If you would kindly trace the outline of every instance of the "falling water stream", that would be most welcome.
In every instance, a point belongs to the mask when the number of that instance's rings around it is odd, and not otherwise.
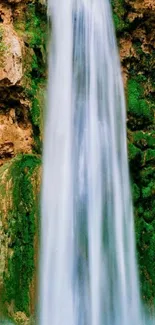
[[[109,0],[48,0],[48,9],[52,24],[52,46],[50,44],[48,98],[48,109],[46,123],[43,164],[42,211],[41,277],[40,282],[40,325],[138,325],[145,324],[142,316],[136,263],[132,204],[130,192],[126,137],[126,110],[121,72],[114,31],[110,4]]]

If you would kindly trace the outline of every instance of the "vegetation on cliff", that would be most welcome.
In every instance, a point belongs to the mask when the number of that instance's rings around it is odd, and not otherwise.
[[[31,312],[30,308],[31,286],[35,269],[35,254],[34,250],[35,246],[35,237],[38,232],[38,205],[39,207],[38,195],[40,180],[40,158],[34,155],[19,155],[1,167],[0,172],[1,183],[0,190],[0,200],[1,198],[0,212],[2,216],[2,228],[1,233],[2,241],[4,246],[3,263],[1,270],[3,278],[2,288],[3,286],[3,306],[11,306],[9,308],[11,316],[20,310],[29,316]]]
[[[0,133],[1,137],[0,142],[0,231],[1,239],[0,252],[1,256],[0,267],[0,316],[4,315],[10,317],[18,324],[29,324],[29,317],[35,313],[36,291],[36,284],[37,280],[36,276],[38,243],[39,229],[38,225],[39,209],[39,196],[41,176],[41,150],[42,144],[44,95],[46,83],[46,62],[47,58],[46,51],[47,26],[46,7],[38,1],[1,1],[0,6],[0,51],[3,55],[3,61],[0,66],[0,118],[1,128]]]
[[[0,293],[3,299],[2,303],[4,312],[10,315],[18,324],[26,324],[28,317],[35,312],[35,290],[36,254],[38,227],[38,200],[40,180],[40,172],[43,131],[43,111],[44,93],[46,82],[46,65],[47,55],[46,51],[47,27],[46,7],[39,1],[19,1],[0,1],[0,119],[1,126],[0,133],[0,231],[1,241],[0,252],[1,256],[0,267]],[[154,67],[155,57],[154,43],[155,35],[154,29],[155,7],[153,0],[144,1],[134,0],[112,0],[113,14],[120,48],[120,52],[124,82],[126,88],[127,108],[128,143],[131,178],[135,212],[135,222],[142,296],[152,311],[155,300],[155,261],[154,257],[155,245],[155,204],[154,200],[155,192],[155,134],[154,125],[155,107],[154,103],[155,87],[155,71]]]
[[[154,128],[155,122],[155,106],[154,102],[155,86],[155,72],[154,68],[155,56],[154,32],[153,30],[155,14],[155,6],[153,1],[147,1],[117,0],[112,2],[114,14],[114,20],[117,34],[120,46],[120,52],[125,85],[126,85],[127,109],[128,142],[129,152],[130,168],[134,205],[136,233],[138,254],[138,260],[140,275],[141,291],[144,302],[148,305],[151,311],[155,303],[155,261],[154,257],[155,245],[155,204],[154,200],[155,190],[155,132]]]

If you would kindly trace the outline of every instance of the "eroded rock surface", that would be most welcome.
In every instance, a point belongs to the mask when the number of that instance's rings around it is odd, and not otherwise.
[[[0,86],[3,85],[7,86],[14,85],[20,82],[23,73],[22,64],[22,40],[20,39],[15,31],[13,24],[12,11],[10,6],[3,3],[0,3],[0,22],[1,43],[4,47],[1,46],[1,54],[2,56],[0,70]]]
[[[42,114],[44,106],[43,101],[45,85],[46,71],[46,9],[43,5],[44,1],[18,0],[0,0],[0,257],[0,321],[2,316],[5,320],[8,316],[18,324],[29,325],[33,323],[34,313],[35,313],[37,256],[38,236],[38,201],[41,178],[40,160],[41,150],[42,128]]]
[[[46,10],[43,6],[47,0],[0,0],[0,241],[0,298],[2,291],[5,296],[5,309],[8,313],[18,323],[27,325],[35,309],[36,274],[38,238],[37,219],[38,213],[36,201],[40,184],[40,160],[43,118],[42,110],[43,106],[43,97],[46,74],[46,62],[45,39],[47,27],[46,23]],[[122,68],[127,98],[128,109],[127,114],[129,154],[134,202],[137,243],[142,292],[143,298],[152,308],[155,294],[155,261],[154,257],[155,237],[155,206],[154,201],[155,187],[155,134],[154,125],[155,109],[154,105],[155,87],[155,0],[112,0],[114,13],[114,17],[120,49]],[[15,270],[19,270],[17,275]]]
[[[5,2],[0,1],[0,38],[1,42],[0,49],[1,56],[0,65],[0,136],[0,164],[19,153],[28,153],[32,152],[33,138],[33,132],[31,123],[28,117],[28,112],[30,109],[30,101],[25,105],[26,97],[25,99],[24,90],[20,89],[20,93],[14,87],[18,85],[22,82],[23,74],[23,59],[24,43],[22,39],[15,30],[13,23],[13,9],[9,3],[11,1]],[[27,116],[25,116],[25,106],[27,111]]]
[[[15,109],[10,109],[9,113],[6,115],[1,114],[0,117],[0,163],[3,163],[3,159],[6,158],[12,157],[18,154],[19,153],[31,153],[32,151],[33,138],[32,135],[33,134],[32,130],[32,126],[30,122],[27,122],[25,126],[21,123],[18,123],[17,119],[16,118]]]
[[[155,0],[113,0],[114,19],[117,32],[118,41],[120,48],[120,54],[125,85],[127,102],[127,114],[128,140],[130,167],[134,205],[136,232],[138,255],[139,269],[141,284],[141,291],[143,299],[152,312],[154,311],[155,287],[155,261],[154,257],[155,239],[155,204],[154,200],[155,182],[155,107],[154,101],[155,97]]]

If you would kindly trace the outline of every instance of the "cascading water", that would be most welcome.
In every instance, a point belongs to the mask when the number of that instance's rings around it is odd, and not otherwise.
[[[116,44],[109,0],[49,0],[48,5],[53,27],[52,36],[52,49],[50,49],[49,65],[48,106],[43,163],[44,169],[43,176],[42,211],[42,238],[40,294],[41,298],[40,307],[40,325],[143,325],[136,267],[132,204],[130,194],[126,139],[126,126],[125,104],[120,67]]]

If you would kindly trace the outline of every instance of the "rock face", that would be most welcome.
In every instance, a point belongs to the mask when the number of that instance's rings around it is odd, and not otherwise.
[[[139,268],[140,274],[142,296],[145,303],[153,310],[155,295],[155,260],[154,256],[155,244],[155,203],[154,199],[155,187],[155,107],[154,99],[155,93],[155,4],[154,0],[118,0],[112,1],[114,14],[114,18],[117,34],[119,44],[122,67],[127,97],[127,116],[128,136],[130,167],[135,213],[135,220],[137,243]]]
[[[4,3],[0,3],[0,30],[1,44],[0,51],[2,56],[0,70],[0,85],[14,85],[20,82],[23,73],[22,68],[22,46],[23,48],[22,40],[20,39],[15,31],[13,24],[13,20],[11,8],[10,6]]]
[[[41,153],[42,127],[43,122],[42,115],[44,93],[46,78],[46,36],[47,32],[46,11],[45,3],[40,1],[8,0],[0,0],[0,257],[0,320],[10,318],[18,324],[28,325],[33,323],[31,319],[35,312],[36,290],[37,249],[38,245],[38,217],[39,213],[38,206],[38,199],[40,186],[41,172],[41,161],[40,157]]]
[[[28,119],[28,111],[30,108],[30,104],[23,93],[22,91],[19,96],[18,89],[13,89],[13,87],[18,87],[22,83],[23,73],[23,57],[22,53],[24,49],[24,43],[21,37],[18,36],[13,24],[13,14],[11,6],[5,2],[0,2],[0,41],[1,39],[0,48],[1,57],[0,66],[0,114],[0,164],[1,164],[10,157],[14,157],[17,153],[28,152],[32,152],[33,140],[33,134],[32,125]]]
[[[38,231],[38,196],[40,184],[40,158],[34,155],[25,154],[23,155],[18,155],[7,163],[0,167],[0,177],[1,181],[0,186],[0,211],[1,217],[0,230],[1,240],[0,253],[2,257],[0,264],[0,285],[2,292],[3,301],[1,302],[11,317],[15,320],[19,320],[19,324],[23,324],[28,324],[28,319],[30,315],[34,313],[34,309],[36,286],[36,277],[34,277],[37,265],[35,259],[37,248],[36,242]],[[26,321],[22,323],[22,315],[24,320]]]
[[[47,32],[46,9],[46,0],[0,0],[0,257],[0,316],[10,317],[18,324],[32,324],[31,318],[35,313],[36,276],[38,241],[38,198],[41,174],[41,154],[44,96],[46,77],[46,40]],[[127,102],[127,115],[128,137],[130,168],[135,211],[135,220],[141,288],[143,298],[152,311],[155,297],[155,261],[154,257],[155,239],[155,204],[154,200],[155,190],[155,132],[154,125],[155,107],[154,103],[155,87],[155,0],[112,0],[113,12],[120,52]]]
[[[32,126],[31,124],[28,120],[25,125],[18,123],[16,118],[15,109],[10,109],[10,111],[6,114],[1,114],[0,117],[0,164],[3,164],[3,160],[9,160],[7,159],[13,157],[19,153],[31,153],[32,151],[33,140],[32,133]]]
[[[3,22],[3,27],[1,27],[2,39],[2,41],[4,45],[3,60],[2,65],[0,69],[0,84],[3,85],[14,85],[20,82],[20,81],[22,77],[22,45],[17,35],[11,25],[5,25]]]
[[[42,112],[39,103],[42,100],[44,89],[46,69],[45,54],[45,43],[46,33],[45,28],[46,24],[45,7],[38,2],[30,1],[11,1],[0,1],[0,89],[0,164],[19,153],[32,153],[35,149],[39,154],[42,134]]]

